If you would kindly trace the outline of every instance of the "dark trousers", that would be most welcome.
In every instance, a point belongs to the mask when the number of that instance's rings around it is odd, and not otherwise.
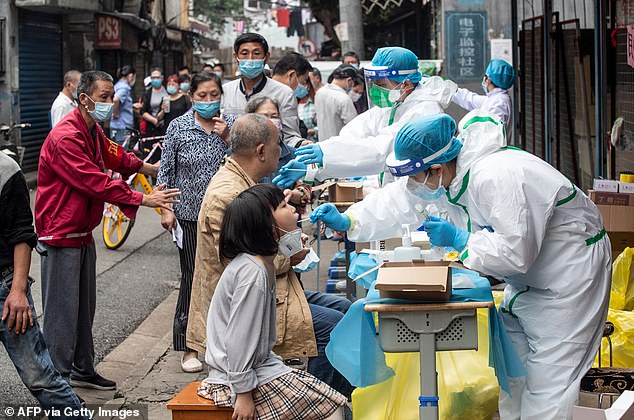
[[[96,254],[94,240],[89,245],[78,248],[68,248],[45,245],[48,255],[42,256],[41,271],[43,310],[44,315],[43,328],[44,338],[55,366],[65,379],[72,373],[78,379],[87,379],[95,375],[94,362],[94,350],[92,328],[96,303]]]
[[[29,286],[27,292],[27,297],[34,321],[34,325],[27,327],[25,334],[16,334],[14,330],[8,330],[6,320],[0,323],[0,339],[17,370],[22,381],[44,409],[58,408],[63,415],[63,407],[70,407],[78,411],[81,407],[80,401],[70,386],[55,368],[49,354],[36,318],[36,314]],[[6,272],[0,279],[0,311],[2,311],[12,286],[13,278],[13,273]],[[49,416],[49,418],[71,418],[63,416]]]
[[[181,273],[181,277],[180,288],[174,317],[173,330],[173,346],[175,351],[193,351],[186,346],[186,334],[194,271],[196,250],[197,246],[197,221],[178,220],[183,232],[183,248],[179,250]]]
[[[331,365],[326,355],[325,349],[329,342],[331,332],[347,311],[351,304],[349,300],[343,297],[338,296],[315,291],[304,291],[312,315],[318,355],[309,359],[307,371],[350,399],[354,387]]]

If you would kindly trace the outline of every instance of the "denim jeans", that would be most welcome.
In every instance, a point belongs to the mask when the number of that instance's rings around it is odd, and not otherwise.
[[[111,132],[112,140],[116,142],[118,144],[122,146],[126,138],[131,132],[131,130],[126,128],[120,129],[115,128],[111,128]]]
[[[0,339],[17,370],[22,381],[33,395],[39,402],[43,409],[48,410],[55,407],[63,414],[63,408],[70,407],[77,410],[81,410],[81,403],[71,387],[55,368],[49,354],[37,320],[29,285],[27,289],[27,296],[34,321],[33,327],[29,326],[24,334],[17,334],[7,328],[7,320],[0,322]],[[0,311],[2,311],[11,288],[13,277],[12,272],[3,276],[0,285]],[[73,418],[62,416],[49,416],[49,418]]]
[[[329,341],[331,332],[347,311],[351,304],[351,302],[345,298],[339,296],[313,291],[304,291],[305,295],[307,299],[313,320],[313,325],[315,333],[318,354],[315,358],[310,358],[308,364],[308,372],[349,398],[354,388],[331,364],[325,353],[325,349]]]

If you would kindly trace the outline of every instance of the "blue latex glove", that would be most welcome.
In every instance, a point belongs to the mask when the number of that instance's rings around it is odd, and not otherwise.
[[[350,229],[350,218],[346,215],[339,212],[333,204],[328,203],[326,204],[322,204],[313,211],[310,216],[310,222],[315,223],[319,220],[323,221],[326,226],[338,231],[346,231]]]
[[[300,147],[296,150],[295,155],[298,160],[303,163],[308,164],[312,164],[314,163],[319,164],[323,164],[323,153],[320,146],[316,144],[311,144]]]
[[[275,185],[282,189],[289,188],[294,185],[296,181],[306,175],[306,164],[294,159],[290,161],[279,170],[279,173],[272,181]]]
[[[469,233],[460,229],[443,219],[432,216],[430,216],[428,221],[424,222],[424,229],[428,234],[431,244],[435,246],[451,247],[458,251],[462,251],[468,243]]]

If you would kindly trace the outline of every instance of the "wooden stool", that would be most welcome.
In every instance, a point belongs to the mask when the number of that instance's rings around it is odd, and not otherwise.
[[[222,420],[231,420],[233,409],[230,407],[216,407],[213,401],[203,398],[197,395],[197,390],[201,382],[193,382],[188,385],[167,403],[167,408],[172,411],[172,420],[211,420],[215,419]]]

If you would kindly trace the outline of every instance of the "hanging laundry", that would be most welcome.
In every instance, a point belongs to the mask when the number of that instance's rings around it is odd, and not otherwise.
[[[301,8],[297,7],[293,7],[290,13],[290,25],[287,30],[287,37],[292,37],[296,32],[299,37],[303,37],[305,33],[304,28],[302,24],[302,15]]]
[[[290,10],[286,9],[278,9],[277,12],[277,21],[278,27],[283,27],[288,28],[290,25]]]

